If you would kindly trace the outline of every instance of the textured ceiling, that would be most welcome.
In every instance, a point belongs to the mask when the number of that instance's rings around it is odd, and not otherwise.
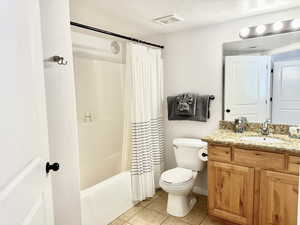
[[[80,8],[90,9],[97,13],[105,15],[112,20],[115,24],[119,24],[121,31],[124,24],[130,24],[138,29],[139,28],[143,29],[143,32],[149,34],[166,33],[186,29],[197,26],[201,26],[218,23],[244,17],[282,10],[300,6],[300,0],[70,0],[71,6],[71,17],[72,15],[72,9],[76,8],[80,10]],[[176,14],[184,19],[184,21],[168,25],[163,25],[152,22],[153,18],[164,16],[171,14]]]

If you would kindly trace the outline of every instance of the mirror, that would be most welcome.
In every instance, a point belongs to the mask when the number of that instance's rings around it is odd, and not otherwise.
[[[250,39],[227,43],[223,45],[224,68],[223,73],[223,120],[232,121],[236,118],[243,116],[250,122],[263,122],[270,119],[272,123],[281,124],[300,124],[300,32],[276,35]]]

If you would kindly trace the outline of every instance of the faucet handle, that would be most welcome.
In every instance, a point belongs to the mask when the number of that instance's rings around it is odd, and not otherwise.
[[[269,125],[271,122],[270,118],[269,120],[268,118],[266,121],[262,123],[260,130],[261,130],[261,134],[264,135],[269,135],[270,131],[269,129]]]
[[[272,120],[269,119],[265,120],[262,124],[263,128],[264,127],[268,126],[271,122],[271,121]]]

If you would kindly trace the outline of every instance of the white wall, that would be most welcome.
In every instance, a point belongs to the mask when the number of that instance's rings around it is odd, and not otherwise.
[[[272,22],[292,18],[298,18],[300,14],[300,8],[289,10],[276,13],[259,16],[251,17],[221,24],[164,35],[148,37],[149,40],[161,43],[165,45],[164,55],[165,77],[165,96],[174,95],[179,93],[188,91],[197,92],[201,94],[214,94],[216,98],[211,105],[211,118],[208,123],[196,122],[166,121],[166,134],[168,146],[166,154],[167,167],[171,168],[176,166],[174,155],[171,143],[173,138],[180,137],[193,137],[200,138],[209,134],[218,127],[218,122],[222,117],[222,46],[224,42],[239,41],[238,31],[242,28],[246,26]],[[204,171],[200,177],[197,184],[201,191],[205,193],[206,187],[206,176]]]

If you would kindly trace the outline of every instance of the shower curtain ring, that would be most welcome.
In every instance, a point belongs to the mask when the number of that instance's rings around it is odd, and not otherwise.
[[[53,57],[53,61],[60,65],[67,65],[68,63],[68,61],[64,59],[64,57],[56,55],[54,56]]]

